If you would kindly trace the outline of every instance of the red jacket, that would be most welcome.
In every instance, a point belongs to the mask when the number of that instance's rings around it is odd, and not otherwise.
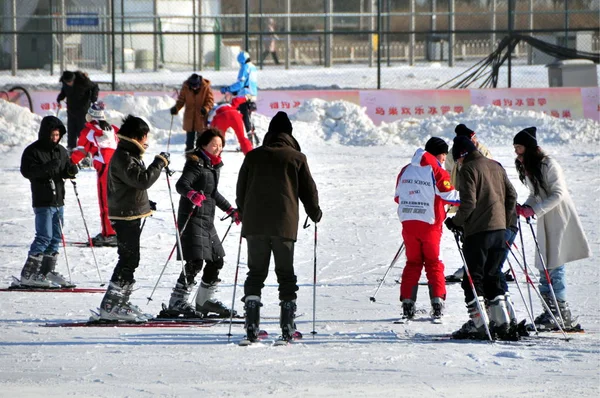
[[[106,165],[108,165],[117,146],[118,140],[117,135],[119,128],[110,124],[111,129],[110,131],[102,129],[96,120],[86,123],[85,127],[80,133],[76,149],[71,156],[71,160],[76,164],[80,162],[88,153],[92,155],[94,167],[99,173]]]

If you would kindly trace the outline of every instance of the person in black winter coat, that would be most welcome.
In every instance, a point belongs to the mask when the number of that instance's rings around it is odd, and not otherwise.
[[[103,320],[144,322],[148,319],[137,306],[130,304],[129,299],[135,283],[134,273],[140,262],[140,251],[141,219],[151,215],[152,207],[148,198],[147,191],[158,179],[163,168],[168,167],[170,154],[163,152],[157,155],[152,163],[146,168],[142,160],[147,145],[149,126],[143,119],[129,115],[124,120],[118,135],[120,140],[109,165],[108,188],[108,208],[109,218],[116,232],[119,258],[106,293],[101,303],[99,318]]]
[[[197,317],[206,316],[209,312],[228,318],[232,313],[224,304],[213,297],[219,281],[219,272],[223,266],[225,253],[214,225],[215,211],[217,207],[232,217],[239,225],[239,218],[237,212],[218,190],[220,169],[223,165],[220,157],[225,141],[220,131],[215,129],[207,129],[198,137],[194,151],[187,154],[187,160],[181,176],[176,185],[177,192],[181,195],[178,213],[178,227],[182,234],[181,241],[185,266],[185,273],[181,273],[173,290],[169,304],[168,314],[172,316]],[[195,277],[202,269],[205,262],[205,267],[196,299],[195,309],[188,302],[188,298],[195,283]]]
[[[65,148],[58,143],[66,131],[64,125],[59,119],[53,116],[46,116],[42,120],[38,134],[38,140],[27,147],[23,152],[20,169],[22,175],[31,181],[32,205],[34,209],[36,234],[35,238],[30,247],[27,260],[21,272],[21,285],[37,287],[54,287],[71,285],[55,269],[58,253],[58,249],[62,234],[64,198],[65,194],[64,178],[74,178],[78,171],[77,166],[72,163]]]
[[[68,144],[67,146],[70,151],[76,148],[79,134],[85,126],[86,121],[85,117],[90,106],[97,101],[98,97],[99,89],[98,85],[90,80],[87,74],[81,71],[64,71],[59,82],[63,84],[60,92],[56,99],[60,107],[60,102],[66,98],[68,119],[67,124]]]

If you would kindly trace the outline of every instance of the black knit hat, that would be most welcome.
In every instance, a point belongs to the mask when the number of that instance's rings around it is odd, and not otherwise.
[[[425,150],[434,156],[442,154],[448,154],[448,146],[446,142],[442,139],[438,137],[431,137],[427,142],[425,146]]]
[[[477,150],[471,139],[466,136],[459,135],[455,137],[453,141],[452,154],[453,158],[455,161]]]
[[[526,147],[532,147],[534,148],[538,146],[536,136],[536,131],[537,131],[536,127],[529,127],[524,129],[517,134],[515,136],[513,140],[513,145],[522,145]]]
[[[268,132],[273,134],[282,133],[286,133],[291,135],[293,128],[291,123],[286,112],[279,111],[272,119],[269,125]]]
[[[456,135],[459,136],[465,136],[471,138],[474,134],[475,136],[475,131],[471,130],[467,126],[463,124],[460,124],[456,126],[455,131]]]
[[[196,89],[200,87],[200,82],[201,84],[202,77],[195,73],[189,77],[188,82],[189,86],[193,89]]]
[[[61,77],[61,81],[65,83],[69,83],[75,80],[75,73],[67,70],[68,71],[64,71]]]

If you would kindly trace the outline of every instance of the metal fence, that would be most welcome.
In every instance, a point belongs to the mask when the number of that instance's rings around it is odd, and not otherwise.
[[[250,53],[255,63],[262,69],[283,71],[305,68],[334,68],[341,65],[364,67],[359,73],[378,77],[367,87],[357,82],[356,88],[402,88],[401,78],[380,78],[381,74],[398,66],[413,67],[416,78],[433,66],[449,66],[439,70],[431,89],[493,52],[502,38],[515,33],[531,35],[550,43],[589,52],[599,52],[599,2],[595,0],[503,0],[355,0],[310,2],[285,0],[82,0],[34,0],[27,2],[4,0],[0,10],[0,69],[18,75],[23,69],[40,69],[42,73],[57,74],[66,69],[82,69],[91,73],[108,73],[112,75],[112,86],[117,89],[123,74],[153,72],[165,69],[176,71],[214,71],[237,69],[236,54],[243,49]],[[511,54],[511,68],[528,67],[532,74],[545,72],[544,66],[555,59],[521,42]],[[318,87],[332,86],[326,72],[313,83]],[[518,87],[528,83],[512,79],[512,87]]]

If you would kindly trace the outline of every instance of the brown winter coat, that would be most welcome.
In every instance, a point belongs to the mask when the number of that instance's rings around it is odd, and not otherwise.
[[[322,214],[319,206],[318,193],[316,186],[309,169],[306,157],[300,150],[298,143],[291,135],[284,133],[276,134],[268,133],[265,137],[263,145],[249,152],[245,157],[238,176],[236,203],[242,219],[242,236],[257,235],[275,236],[289,239],[296,240],[299,220],[299,198],[303,204],[307,215],[314,221],[320,220]]]
[[[175,106],[178,111],[185,106],[183,121],[183,130],[201,132],[205,130],[207,125],[207,117],[208,113],[212,108],[214,104],[214,100],[209,80],[202,79],[198,90],[193,90],[189,85],[188,81],[184,82],[181,89],[177,100]]]
[[[460,195],[460,205],[453,221],[456,226],[464,227],[465,236],[469,236],[480,232],[500,230],[505,229],[510,226],[512,217],[516,204],[517,194],[504,169],[498,162],[488,159],[478,151],[474,151],[465,157],[463,164],[459,171],[460,181],[459,191]]]

